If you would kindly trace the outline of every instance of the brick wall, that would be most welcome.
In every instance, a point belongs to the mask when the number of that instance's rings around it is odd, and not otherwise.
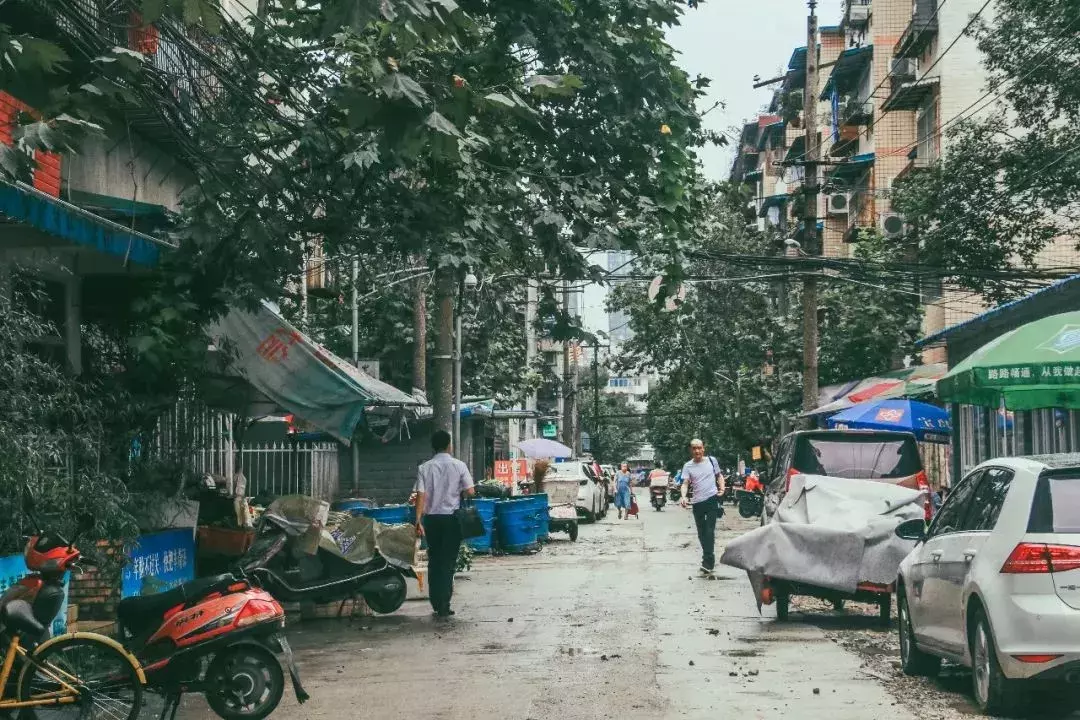
[[[908,164],[907,152],[915,139],[915,120],[913,111],[894,111],[883,115],[881,106],[891,90],[891,83],[887,78],[892,68],[893,48],[912,19],[912,0],[874,0],[871,33],[874,50],[871,91],[881,85],[874,93],[875,124],[867,137],[876,156],[869,189],[874,193],[875,220],[890,211],[890,203],[886,193],[897,176]]]

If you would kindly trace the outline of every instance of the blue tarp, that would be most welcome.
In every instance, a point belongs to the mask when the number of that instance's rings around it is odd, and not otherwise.
[[[96,249],[100,252],[127,259],[131,262],[145,266],[153,266],[157,264],[161,247],[173,247],[168,242],[155,240],[141,233],[132,233],[118,224],[55,198],[22,184],[0,183],[0,214],[16,221],[25,223],[43,232],[79,245]]]

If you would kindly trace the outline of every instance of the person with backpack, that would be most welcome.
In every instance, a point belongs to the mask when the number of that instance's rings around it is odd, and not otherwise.
[[[722,513],[719,501],[725,490],[725,480],[714,457],[710,456],[706,457],[703,441],[695,438],[690,443],[691,460],[684,465],[682,472],[683,478],[681,504],[685,509],[688,503],[688,493],[693,506],[693,512],[699,540],[702,550],[701,574],[712,575],[715,564],[715,525]]]

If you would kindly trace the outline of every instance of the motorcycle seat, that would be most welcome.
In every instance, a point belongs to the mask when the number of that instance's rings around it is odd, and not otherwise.
[[[17,599],[7,603],[0,608],[0,624],[14,634],[26,637],[32,643],[38,641],[45,635],[46,627],[34,617],[32,605],[25,600]]]
[[[137,635],[151,624],[158,624],[165,613],[172,608],[189,602],[226,588],[238,580],[230,573],[192,580],[165,592],[142,596],[135,596],[123,599],[119,603],[117,609],[118,619],[122,627]]]

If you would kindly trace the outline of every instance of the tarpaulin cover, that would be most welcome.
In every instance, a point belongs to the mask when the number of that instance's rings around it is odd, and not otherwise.
[[[914,542],[898,538],[894,531],[901,521],[923,517],[923,492],[885,483],[812,475],[796,475],[770,523],[743,535],[728,544],[721,558],[721,563],[747,571],[760,607],[765,578],[777,578],[844,592],[854,593],[859,583],[891,584],[895,581],[899,565],[914,546]]]
[[[290,534],[298,537],[304,551],[314,553],[317,548],[328,551],[350,562],[361,565],[370,562],[378,553],[392,565],[405,568],[413,565],[417,538],[413,524],[384,524],[362,516],[352,517],[335,527],[327,527],[328,503],[303,496],[286,496],[275,501],[267,508],[265,515]]]
[[[281,317],[265,300],[255,312],[234,309],[210,326],[209,331],[215,344],[230,353],[231,367],[262,393],[282,407],[348,445],[367,405],[417,405],[417,399],[367,374],[324,349]]]

